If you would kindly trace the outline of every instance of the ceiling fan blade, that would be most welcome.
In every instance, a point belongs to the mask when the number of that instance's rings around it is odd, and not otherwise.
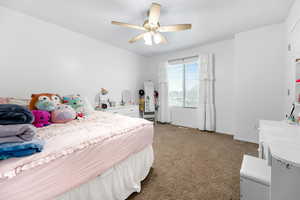
[[[158,31],[161,32],[171,32],[180,31],[187,30],[192,28],[192,25],[190,24],[179,24],[177,25],[163,26],[159,27]]]
[[[159,44],[163,44],[167,43],[167,41],[166,37],[162,34],[158,32],[156,32],[156,34],[159,38],[160,36],[160,40]]]
[[[157,3],[152,3],[151,7],[149,11],[149,23],[153,25],[157,25],[159,20],[160,15],[160,11],[161,5]]]
[[[123,26],[124,27],[136,29],[141,30],[147,31],[146,30],[144,27],[136,25],[126,23],[114,21],[110,22],[115,25]]]
[[[147,32],[140,34],[130,40],[129,39],[129,43],[133,43],[143,38],[145,34],[149,33]]]

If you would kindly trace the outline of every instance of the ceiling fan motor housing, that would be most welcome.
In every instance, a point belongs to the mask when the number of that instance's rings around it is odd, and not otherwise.
[[[156,23],[158,24],[150,24],[148,19],[144,21],[143,27],[148,30],[151,31],[156,31],[160,26],[159,22]]]

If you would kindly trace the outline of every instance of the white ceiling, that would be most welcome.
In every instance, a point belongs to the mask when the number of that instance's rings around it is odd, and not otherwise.
[[[35,17],[64,27],[74,31],[82,33],[91,37],[134,52],[138,54],[149,56],[163,52],[167,52],[192,47],[198,45],[233,37],[235,33],[247,30],[264,25],[282,22],[287,15],[290,7],[294,0],[155,0],[70,0],[0,0],[0,5],[21,11]],[[147,10],[153,1],[162,4],[160,24],[165,25],[185,23],[192,23],[192,30],[172,33],[166,33],[169,43],[165,45],[147,46],[141,41],[134,44],[129,44],[128,40],[138,34],[141,31],[116,26],[109,23],[113,20],[135,24],[142,24],[146,17]]]

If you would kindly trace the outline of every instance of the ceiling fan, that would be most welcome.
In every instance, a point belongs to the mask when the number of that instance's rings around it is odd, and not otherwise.
[[[160,26],[159,19],[160,15],[160,11],[161,5],[157,3],[152,3],[151,7],[148,12],[148,19],[146,19],[143,25],[144,26],[140,26],[121,22],[113,21],[111,22],[112,24],[130,28],[146,31],[146,32],[140,34],[130,40],[129,39],[129,43],[133,43],[141,39],[144,39],[146,45],[152,45],[154,41],[155,44],[160,44],[167,43],[167,41],[166,37],[162,34],[160,33],[166,32],[170,32],[181,31],[191,29],[192,25],[190,24],[181,24],[165,26]]]

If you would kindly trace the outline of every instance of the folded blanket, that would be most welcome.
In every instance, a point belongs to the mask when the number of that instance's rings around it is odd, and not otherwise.
[[[0,125],[19,124],[30,124],[33,122],[34,118],[33,114],[26,108],[22,106],[13,104],[0,104]]]
[[[19,124],[15,125],[0,125],[0,144],[7,143],[13,143],[29,141],[33,139],[33,138],[36,133],[36,129],[33,125],[29,124]]]
[[[19,157],[28,156],[38,152],[40,152],[43,150],[44,142],[43,140],[37,139],[32,139],[34,140],[22,143],[11,143],[1,144],[0,147],[0,160],[9,159],[7,158],[15,157]]]

